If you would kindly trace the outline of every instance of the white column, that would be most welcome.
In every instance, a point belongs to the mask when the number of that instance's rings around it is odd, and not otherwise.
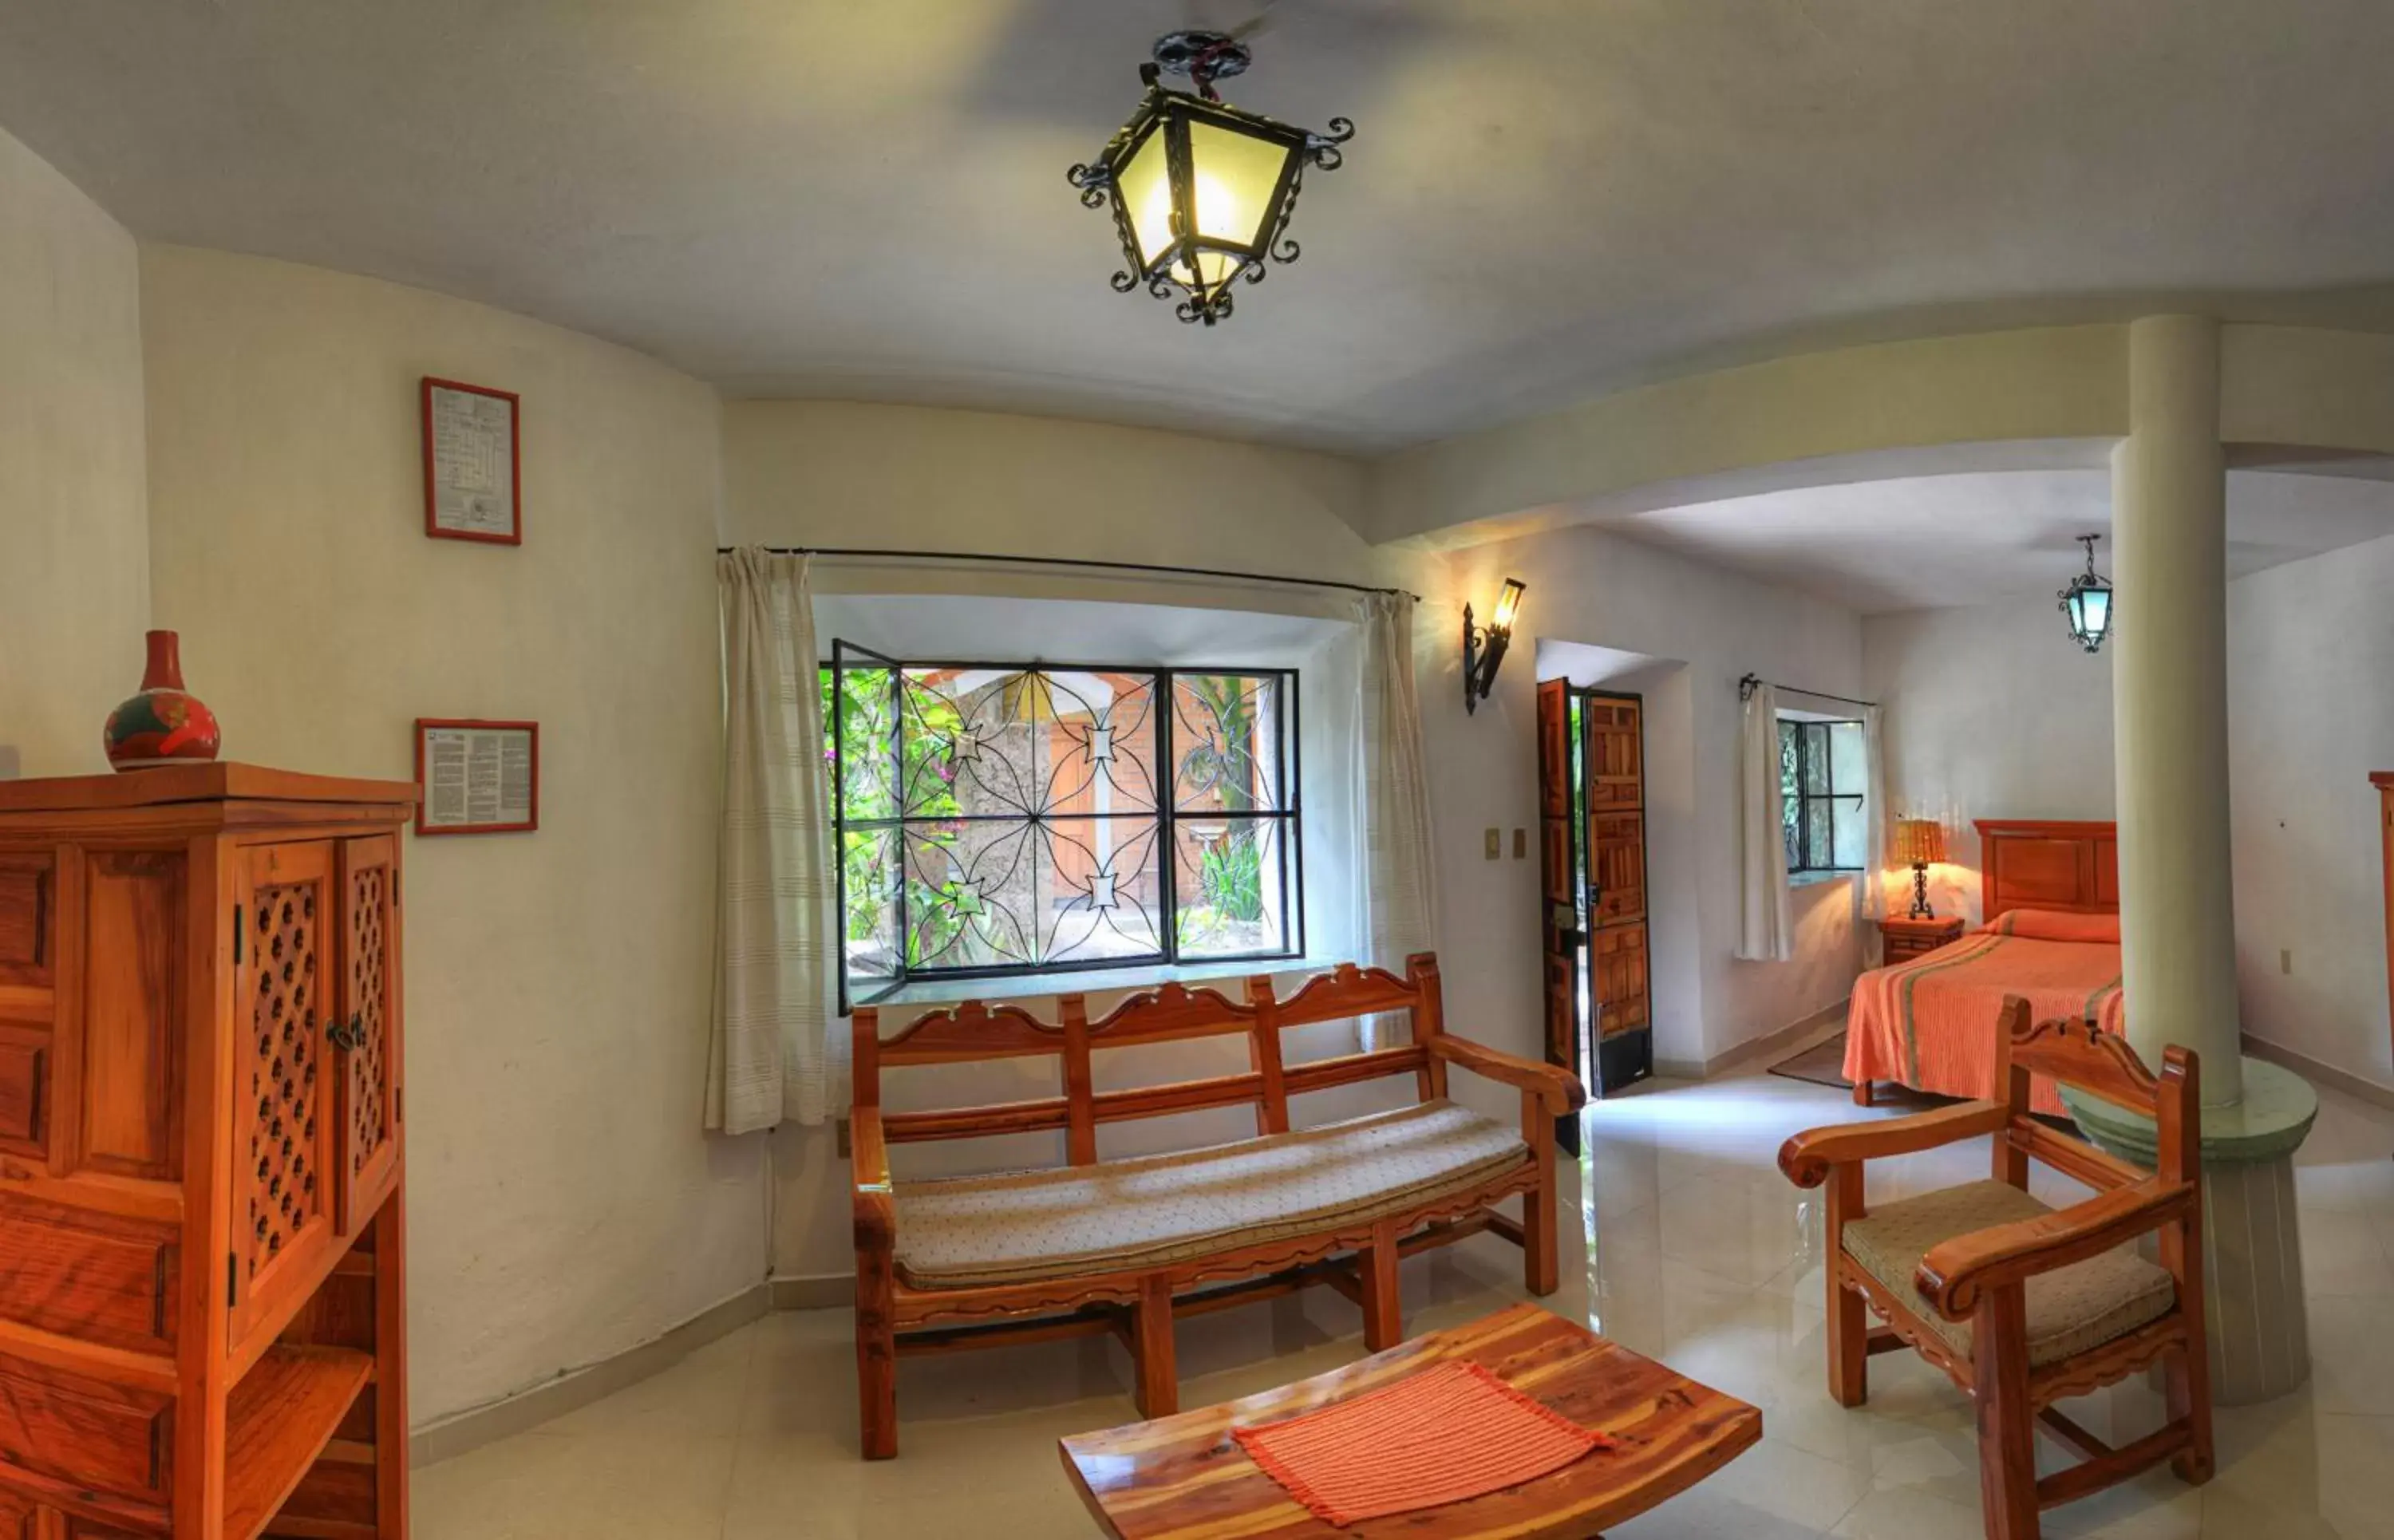
[[[2167,1045],[2181,1045],[2199,1053],[2203,1104],[2222,1107],[2241,1100],[2243,1083],[2233,927],[2227,730],[2225,460],[2219,435],[2220,340],[2217,321],[2193,315],[2139,319],[2130,327],[2130,435],[2112,454],[2116,630],[2112,633],[2119,873],[2124,996],[2129,1040],[2155,1070]]]

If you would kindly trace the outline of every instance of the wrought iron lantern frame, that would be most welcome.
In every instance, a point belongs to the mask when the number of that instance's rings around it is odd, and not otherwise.
[[[1308,167],[1334,171],[1343,163],[1342,146],[1355,132],[1350,120],[1334,116],[1325,132],[1309,131],[1222,102],[1213,82],[1243,72],[1251,59],[1244,44],[1217,33],[1180,32],[1158,40],[1154,61],[1139,68],[1145,93],[1127,123],[1112,137],[1095,161],[1070,166],[1066,177],[1091,210],[1111,205],[1125,264],[1110,280],[1117,293],[1144,288],[1157,299],[1178,300],[1175,313],[1181,322],[1213,326],[1234,313],[1236,283],[1260,283],[1271,264],[1297,261],[1302,247],[1286,234]],[[1204,233],[1200,229],[1191,128],[1202,125],[1273,145],[1282,151],[1282,167],[1251,242],[1243,244]],[[1121,184],[1122,175],[1156,134],[1165,135],[1172,238],[1154,254],[1144,254]],[[1197,86],[1195,93],[1174,91],[1161,82],[1165,72],[1189,75]],[[1220,277],[1208,281],[1202,257],[1222,257]]]

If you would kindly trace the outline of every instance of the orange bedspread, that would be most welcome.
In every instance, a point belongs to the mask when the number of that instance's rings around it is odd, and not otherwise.
[[[1849,1008],[1845,1073],[1848,1080],[1895,1081],[1925,1092],[1967,1099],[1994,1098],[1993,1033],[2004,997],[2024,995],[2037,1018],[2094,1019],[2106,1033],[2124,1031],[2116,915],[2050,915],[2015,909],[1982,929],[1922,958],[1866,972],[1857,981]],[[2064,1112],[2050,1083],[2040,1077],[2032,1088],[2032,1110],[2056,1114]]]

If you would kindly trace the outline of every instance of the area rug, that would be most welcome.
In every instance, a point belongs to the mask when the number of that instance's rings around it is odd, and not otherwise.
[[[1778,1076],[1849,1091],[1852,1084],[1844,1074],[1843,1068],[1847,1046],[1847,1033],[1841,1029],[1831,1037],[1769,1066],[1769,1073]]]
[[[1798,1081],[1849,1091],[1852,1085],[1842,1071],[1847,1046],[1847,1034],[1842,1029],[1832,1037],[1769,1067],[1769,1073]],[[1952,1099],[1914,1090],[1896,1083],[1881,1082],[1875,1084],[1874,1103],[1878,1105],[1926,1110],[1947,1104]]]
[[[1501,1379],[1475,1361],[1450,1361],[1405,1376],[1387,1387],[1275,1423],[1234,1429],[1234,1437],[1254,1462],[1319,1518],[1335,1526],[1463,1501],[1536,1479],[1615,1441],[1608,1435],[1572,1421]]]
[[[1789,1079],[1849,1091],[1852,1084],[1842,1072],[1848,1039],[1842,1030],[1832,1037],[1770,1066],[1768,1073]],[[1891,1082],[1874,1082],[1874,1106],[1919,1110],[1953,1104],[1954,1099],[1920,1091]],[[2038,1121],[2059,1131],[2076,1134],[2079,1128],[2071,1119],[2032,1112]]]

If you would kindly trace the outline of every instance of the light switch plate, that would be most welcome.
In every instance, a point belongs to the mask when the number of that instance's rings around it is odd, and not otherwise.
[[[1515,861],[1525,860],[1527,852],[1526,829],[1522,827],[1515,827],[1512,832],[1512,856]]]
[[[1484,838],[1484,851],[1485,859],[1492,861],[1499,860],[1501,853],[1501,830],[1496,827],[1490,827],[1485,830]]]

